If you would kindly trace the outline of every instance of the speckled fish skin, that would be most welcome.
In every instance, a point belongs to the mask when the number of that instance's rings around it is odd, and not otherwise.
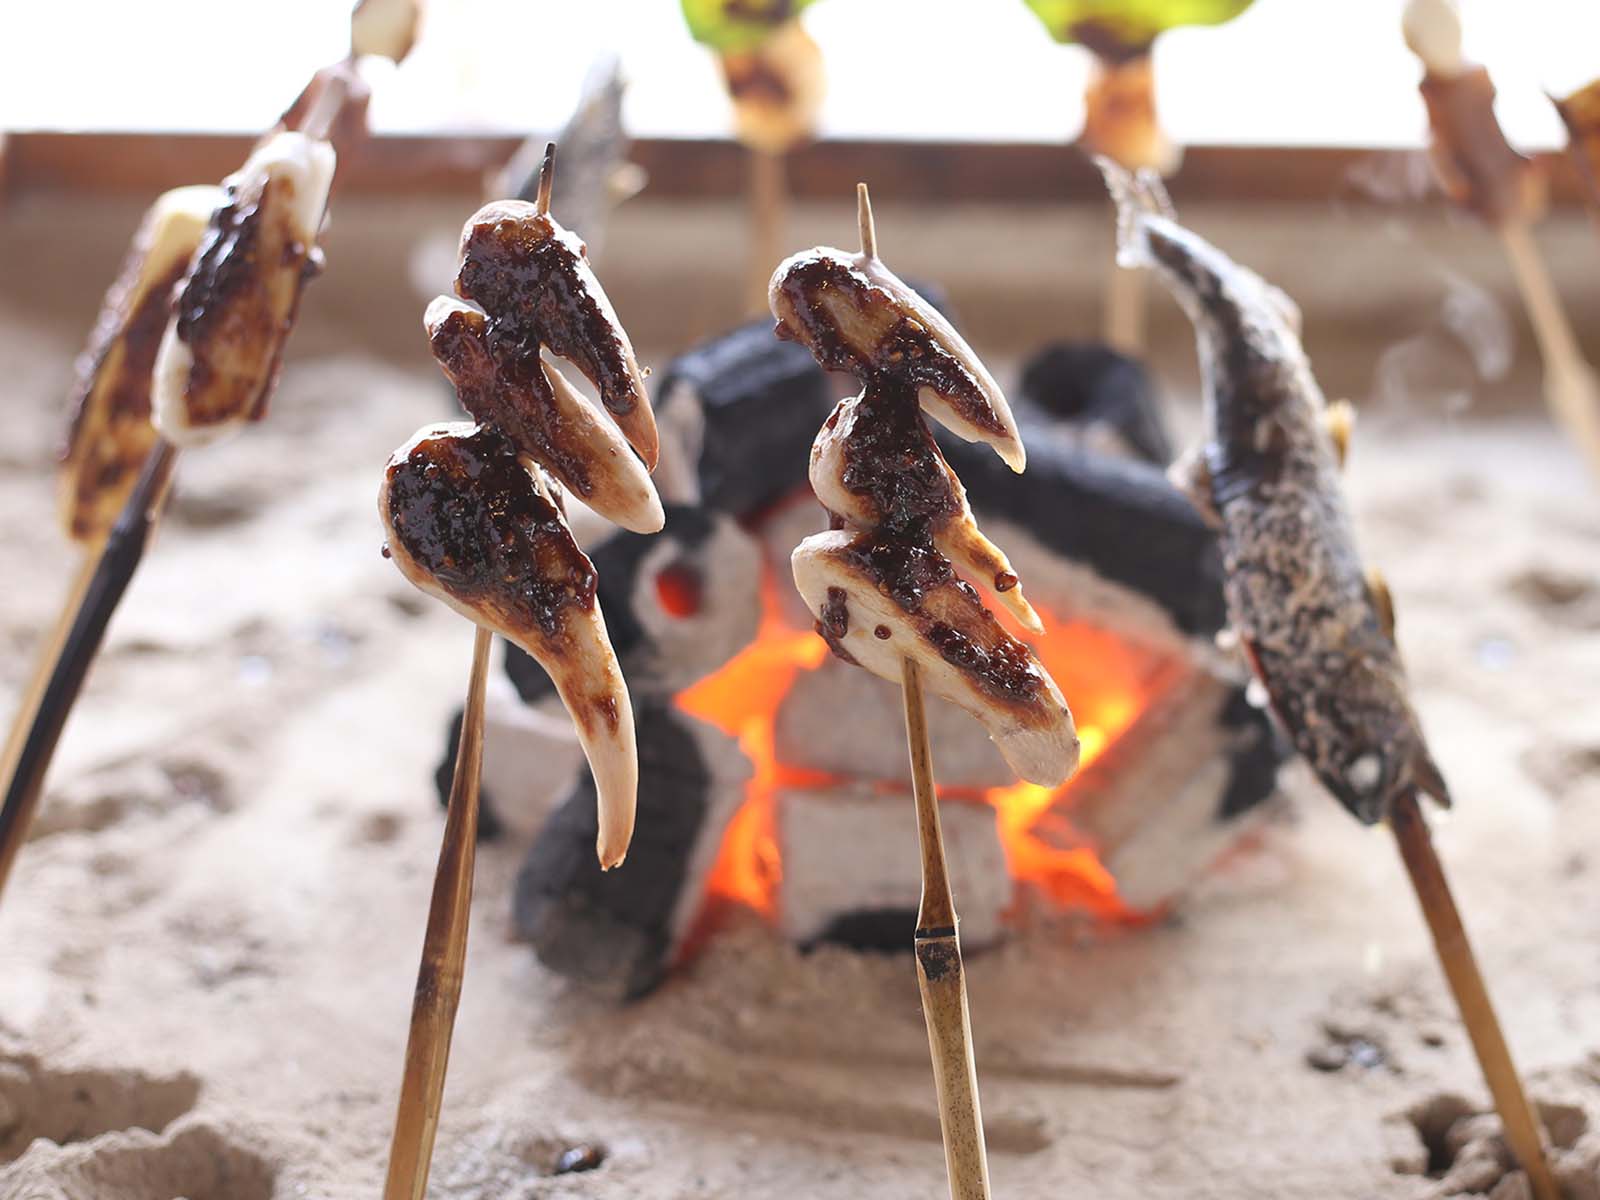
[[[1320,417],[1326,406],[1298,337],[1298,315],[1285,295],[1159,210],[1164,199],[1124,173],[1108,171],[1108,181],[1122,208],[1118,236],[1124,265],[1148,265],[1159,275],[1195,325],[1204,386],[1206,433],[1195,483],[1219,525],[1225,564],[1225,596],[1232,623],[1283,727],[1324,785],[1359,819],[1370,824],[1385,818],[1394,799],[1416,789],[1447,805],[1450,799],[1408,698],[1404,666],[1371,594],[1339,477],[1339,460]]]

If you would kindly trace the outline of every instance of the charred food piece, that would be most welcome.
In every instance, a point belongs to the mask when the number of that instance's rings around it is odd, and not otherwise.
[[[428,307],[424,319],[435,358],[456,389],[461,404],[479,423],[491,426],[508,438],[519,452],[545,468],[567,490],[608,520],[634,532],[649,533],[661,529],[665,515],[650,476],[615,426],[571,386],[553,365],[537,359],[531,371],[509,374],[490,351],[488,316],[460,300],[440,295]]]
[[[106,536],[123,506],[158,435],[151,423],[151,389],[155,358],[172,311],[173,298],[224,194],[219,187],[180,187],[161,196],[144,217],[117,279],[109,290],[86,349],[77,361],[72,423],[62,457],[61,508],[66,532],[76,541],[93,544]]]
[[[827,420],[812,446],[809,481],[822,505],[854,528],[931,544],[973,578],[982,581],[1028,630],[1042,634],[1043,625],[1024,597],[1017,576],[1003,552],[980,532],[968,505],[964,488],[946,461],[921,415],[912,386],[880,378],[870,382],[861,394],[842,401]]]
[[[1063,783],[1078,765],[1079,745],[1070,712],[1058,688],[1026,645],[1009,635],[937,549],[909,541],[839,530],[808,537],[791,555],[796,587],[818,618],[818,630],[837,656],[899,684],[904,658],[917,662],[928,689],[964,708],[981,723],[1019,777],[1049,788]]]
[[[884,376],[912,386],[924,411],[965,440],[988,443],[1013,470],[1021,472],[1027,459],[1010,408],[997,384],[953,327],[937,311],[873,256],[820,247],[794,255],[780,264],[769,285],[769,303],[778,323],[778,335],[804,343],[824,368],[849,372],[865,383]]]
[[[224,182],[226,200],[215,209],[158,351],[152,399],[155,425],[162,436],[177,445],[205,444],[263,416],[306,279],[321,267],[316,242],[335,166],[333,146],[296,132],[279,132],[260,144],[240,170]]]
[[[602,867],[616,867],[625,855],[633,830],[638,774],[631,701],[595,597],[597,578],[591,562],[578,548],[549,490],[520,462],[515,446],[493,429],[458,423],[426,427],[391,457],[379,495],[379,510],[386,530],[388,551],[406,579],[473,621],[502,635],[533,657],[549,675],[573,719],[596,782],[599,813],[598,853]]]
[[[597,388],[604,406],[648,468],[654,469],[658,454],[658,436],[642,374],[627,335],[588,263],[586,248],[579,237],[527,202],[503,199],[484,206],[464,226],[460,247],[461,263],[454,290],[487,314],[486,342],[497,366],[509,378],[525,385],[542,372],[541,347],[572,364]]]
[[[1283,726],[1325,786],[1356,816],[1369,824],[1385,817],[1395,798],[1417,789],[1448,805],[1448,793],[1411,705],[1401,659],[1357,548],[1354,526],[1341,488],[1335,444],[1327,429],[1327,407],[1300,343],[1298,314],[1285,295],[1176,222],[1154,176],[1134,178],[1103,159],[1101,165],[1119,207],[1119,246],[1123,264],[1149,266],[1166,283],[1195,326],[1204,381],[1206,433],[1187,480],[1197,504],[1218,522],[1225,565],[1224,591],[1232,625]]]

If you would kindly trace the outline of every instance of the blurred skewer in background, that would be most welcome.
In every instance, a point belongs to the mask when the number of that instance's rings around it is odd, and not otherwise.
[[[732,104],[736,137],[747,148],[750,234],[745,305],[750,314],[764,313],[771,264],[783,256],[787,203],[785,157],[792,149],[813,137],[826,86],[821,51],[797,18],[815,0],[682,0],[682,11],[692,37],[715,53]]]
[[[1455,0],[1408,0],[1401,25],[1405,40],[1426,70],[1419,86],[1428,111],[1431,137],[1430,158],[1438,181],[1452,202],[1494,228],[1501,238],[1544,361],[1544,398],[1555,420],[1575,442],[1593,472],[1600,478],[1600,382],[1579,348],[1568,317],[1530,231],[1547,207],[1547,182],[1538,164],[1517,152],[1507,140],[1494,112],[1495,87],[1486,69],[1463,57],[1461,19]]]
[[[1248,9],[1253,0],[1024,0],[1057,43],[1082,45],[1094,58],[1085,94],[1085,118],[1078,145],[1088,156],[1104,156],[1130,172],[1153,171],[1164,179],[1172,176],[1182,163],[1182,150],[1161,127],[1156,99],[1153,48],[1159,34],[1182,25],[1221,25]],[[1116,350],[1138,358],[1146,349],[1144,273],[1119,269],[1114,245],[1106,273],[1102,339]]]

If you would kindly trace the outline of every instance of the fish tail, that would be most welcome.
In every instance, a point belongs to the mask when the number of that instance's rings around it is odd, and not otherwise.
[[[1133,173],[1102,154],[1092,159],[1101,172],[1117,210],[1117,262],[1124,268],[1154,267],[1157,263],[1150,247],[1148,216],[1175,220],[1175,209],[1159,175],[1147,168]]]

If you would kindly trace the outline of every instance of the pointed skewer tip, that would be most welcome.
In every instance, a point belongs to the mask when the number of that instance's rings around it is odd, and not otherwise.
[[[872,259],[877,257],[876,246],[875,227],[868,188],[865,182],[857,182],[858,218],[861,252],[866,258]]]
[[[556,143],[552,141],[547,144],[540,172],[536,203],[536,210],[541,216],[550,212],[556,149]]]

